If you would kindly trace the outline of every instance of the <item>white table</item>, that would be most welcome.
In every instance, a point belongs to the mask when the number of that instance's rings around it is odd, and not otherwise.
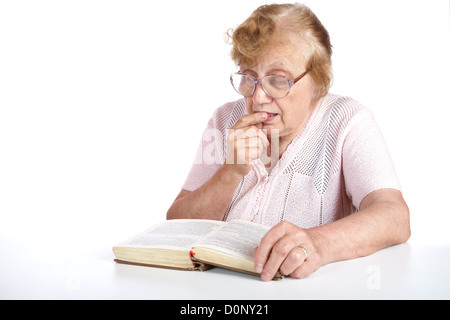
[[[405,244],[385,249],[367,257],[326,265],[302,280],[286,278],[280,281],[262,282],[256,277],[218,268],[203,272],[180,271],[115,264],[110,246],[95,247],[85,251],[58,253],[59,247],[55,248],[55,255],[51,256],[48,252],[42,256],[36,250],[30,251],[23,246],[6,241],[0,241],[0,299],[450,299],[450,246],[422,246]]]

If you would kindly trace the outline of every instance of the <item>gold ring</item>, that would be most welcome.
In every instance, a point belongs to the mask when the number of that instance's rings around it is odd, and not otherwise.
[[[300,245],[296,246],[302,249],[305,255],[305,261],[307,259],[308,255],[307,250],[302,246]]]

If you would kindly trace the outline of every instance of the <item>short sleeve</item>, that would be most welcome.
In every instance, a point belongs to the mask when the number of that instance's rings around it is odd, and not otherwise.
[[[209,120],[209,122],[203,134],[197,150],[196,156],[193,164],[182,188],[189,191],[193,191],[197,189],[210,179],[214,174],[224,163],[224,140],[225,138],[223,132],[216,127],[214,117]]]
[[[356,113],[349,122],[347,127],[348,131],[343,146],[343,169],[346,193],[352,200],[353,205],[359,209],[362,200],[370,193],[380,189],[389,188],[401,190],[397,175],[392,160],[381,132],[371,112],[367,108],[363,108]]]
[[[228,103],[216,109],[208,123],[200,141],[194,162],[182,188],[189,191],[193,191],[197,189],[212,177],[215,173],[225,162],[226,150],[226,136],[228,128],[232,127],[237,120],[245,113],[245,102],[243,98],[237,101]]]

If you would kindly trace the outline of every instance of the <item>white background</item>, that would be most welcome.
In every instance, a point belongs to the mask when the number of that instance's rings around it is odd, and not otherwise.
[[[111,246],[165,218],[166,211],[181,188],[193,160],[198,143],[206,123],[216,108],[239,97],[229,84],[229,74],[237,70],[229,57],[230,46],[224,40],[224,33],[241,22],[264,1],[0,1],[0,247],[19,245],[42,259],[55,259],[64,250],[74,255],[84,250],[88,244],[99,246],[101,254],[109,255]],[[387,141],[411,211],[413,237],[409,242],[430,243],[450,243],[449,172],[450,105],[449,92],[449,2],[445,0],[425,1],[311,1],[307,2],[329,31],[334,49],[333,59],[335,79],[331,92],[356,98],[373,111]]]

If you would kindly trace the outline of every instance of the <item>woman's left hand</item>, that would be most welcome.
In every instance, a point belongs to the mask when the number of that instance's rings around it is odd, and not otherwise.
[[[278,270],[283,276],[290,276],[294,278],[303,278],[321,266],[321,254],[314,236],[314,232],[308,229],[303,229],[287,221],[283,221],[270,229],[262,239],[259,245],[254,251],[255,271],[261,274],[261,279],[265,281],[271,280]]]

